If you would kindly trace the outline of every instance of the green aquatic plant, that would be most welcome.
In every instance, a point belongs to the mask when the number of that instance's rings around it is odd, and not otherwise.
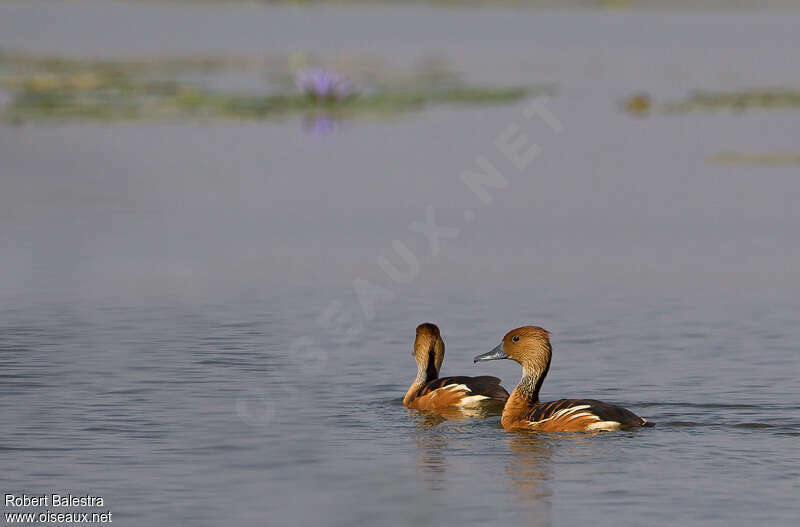
[[[339,117],[378,116],[418,110],[430,105],[455,104],[495,104],[515,102],[537,91],[529,88],[513,88],[505,89],[470,87],[438,93],[381,93],[363,96],[345,101],[327,101],[310,98],[305,94],[251,95],[213,92],[180,86],[171,92],[163,91],[156,93],[149,89],[126,92],[115,90],[79,93],[59,90],[22,91],[6,109],[17,118],[25,120],[103,119],[108,120],[206,117],[212,118],[268,119],[293,114],[301,114],[322,109]]]
[[[636,94],[629,97],[623,103],[624,110],[632,115],[643,116],[655,111],[668,114],[700,112],[742,112],[752,110],[800,110],[800,91],[786,88],[755,88],[747,90],[726,92],[718,91],[695,91],[689,94],[685,99],[677,101],[670,101],[658,104],[652,101],[648,94]]]
[[[754,153],[726,152],[712,156],[709,161],[714,164],[729,165],[733,166],[737,165],[746,166],[773,166],[800,165],[800,152],[782,151],[784,152]]]
[[[772,88],[756,89],[734,92],[714,92],[698,91],[691,94],[687,99],[676,104],[668,104],[666,110],[681,112],[702,110],[709,111],[743,111],[753,109],[800,109],[800,91],[788,89]]]
[[[632,95],[623,102],[624,109],[630,114],[638,116],[645,116],[651,113],[653,106],[653,102],[651,96],[644,92]]]
[[[429,63],[422,71],[402,73],[385,69],[362,68],[360,81],[321,67],[306,67],[293,72],[287,68],[288,61],[266,60],[257,61],[244,58],[176,58],[153,60],[85,60],[0,52],[0,89],[10,94],[0,113],[0,118],[14,122],[35,121],[92,120],[270,119],[296,115],[306,116],[323,113],[333,120],[378,117],[419,110],[432,105],[478,105],[510,103],[535,94],[553,94],[551,85],[501,87],[472,85],[462,81],[453,73]],[[184,76],[199,73],[216,73],[223,69],[228,72],[257,71],[270,81],[260,91],[233,92],[210,88],[195,76],[188,80]],[[169,65],[174,65],[177,71],[170,71]]]
[[[664,105],[664,111],[681,113],[697,111],[730,111],[737,112],[755,109],[800,109],[800,91],[787,89],[766,88],[732,92],[718,92],[698,91],[691,93],[684,101],[671,102]]]

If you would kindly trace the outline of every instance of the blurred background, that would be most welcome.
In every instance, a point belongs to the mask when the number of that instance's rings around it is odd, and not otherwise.
[[[533,1],[328,2],[0,0],[0,402],[6,429],[0,441],[0,485],[6,492],[100,494],[122,525],[320,525],[442,523],[653,525],[790,525],[798,518],[800,406],[797,402],[800,190],[800,5],[793,1]],[[591,397],[622,404],[659,425],[654,430],[575,438],[507,434],[495,418],[477,421],[447,420],[406,411],[399,402],[416,371],[409,354],[417,323],[439,323],[448,346],[443,374],[498,375],[510,391],[520,375],[515,364],[472,365],[471,356],[491,349],[508,329],[533,322],[553,331],[554,360],[542,397]]]

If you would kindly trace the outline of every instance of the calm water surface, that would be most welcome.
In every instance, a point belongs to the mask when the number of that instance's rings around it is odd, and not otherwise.
[[[79,124],[0,128],[0,321],[0,487],[4,492],[101,494],[120,525],[328,525],[379,524],[637,525],[793,525],[800,516],[800,357],[800,259],[797,167],[734,167],[709,164],[708,157],[723,151],[766,152],[797,149],[800,115],[764,112],[632,119],[617,112],[617,100],[643,88],[661,97],[681,97],[692,89],[800,84],[793,52],[800,44],[797,15],[533,13],[404,9],[303,10],[246,6],[171,7],[87,2],[0,4],[0,46],[80,55],[209,52],[287,53],[301,49],[335,54],[364,49],[399,63],[439,52],[473,78],[500,82],[558,82],[561,95],[547,104],[564,128],[558,135],[540,121],[523,121],[522,106],[434,110],[385,122],[345,123],[330,136],[308,135],[300,122],[199,125]],[[623,404],[658,424],[655,429],[588,436],[508,434],[498,420],[445,420],[404,410],[399,401],[415,373],[410,351],[415,325],[425,320],[440,324],[448,347],[443,374],[495,374],[511,388],[520,376],[514,364],[471,365],[471,357],[494,346],[507,329],[532,322],[553,331],[554,359],[543,397],[593,397]],[[497,154],[492,139],[514,121],[543,149],[529,169],[520,172]],[[510,181],[484,206],[458,179],[482,154],[492,159]],[[392,240],[405,242],[420,264],[405,283],[391,281],[375,262],[382,255],[403,269]],[[459,229],[455,239],[442,239],[438,254],[408,225],[422,221],[430,204],[440,225]],[[350,284],[363,279],[383,290],[364,310]],[[187,30],[214,19],[207,34]]]

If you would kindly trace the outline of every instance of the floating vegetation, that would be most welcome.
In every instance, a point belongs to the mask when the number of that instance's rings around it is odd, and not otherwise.
[[[196,57],[144,60],[82,60],[0,52],[0,119],[18,123],[26,121],[102,120],[271,119],[300,114],[315,123],[314,115],[325,116],[317,129],[328,130],[331,124],[346,118],[377,117],[418,110],[431,105],[453,104],[476,105],[511,103],[534,94],[553,94],[551,85],[499,87],[470,85],[435,61],[425,61],[419,70],[401,73],[371,63],[349,68],[353,75],[336,73],[330,68],[308,66],[310,59],[303,56],[292,56],[289,60],[218,57]],[[222,72],[229,74],[258,73],[260,79],[247,92],[213,89],[213,78]],[[205,83],[197,75],[211,75]]]
[[[800,152],[783,152],[761,153],[748,153],[726,152],[711,157],[709,161],[716,164],[733,165],[760,166],[771,166],[794,165],[800,164]]]
[[[623,104],[624,110],[632,115],[641,116],[649,114],[651,110],[663,113],[718,112],[742,112],[752,110],[800,110],[800,91],[796,90],[777,88],[764,88],[730,92],[694,91],[685,100],[654,104],[647,93],[635,94],[626,99]]]
[[[640,116],[646,116],[651,112],[653,105],[650,95],[646,93],[638,93],[631,96],[624,101],[623,104],[624,110],[633,115]]]
[[[789,109],[800,110],[800,91],[785,89],[771,89],[767,88],[733,92],[711,92],[701,91],[693,92],[686,100],[666,104],[664,110],[668,112],[721,111],[728,111],[739,112],[754,109]]]

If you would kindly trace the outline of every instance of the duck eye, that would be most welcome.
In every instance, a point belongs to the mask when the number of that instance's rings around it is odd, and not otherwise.
[[[519,337],[520,336],[517,335],[513,336],[511,340],[514,342],[518,342],[519,341]]]

